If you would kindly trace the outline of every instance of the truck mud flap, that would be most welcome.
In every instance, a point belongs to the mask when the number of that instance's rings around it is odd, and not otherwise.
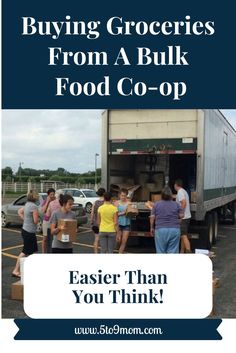
[[[196,225],[198,226],[193,225],[195,226],[190,226],[189,234],[189,238],[192,252],[195,252],[195,249],[205,249],[209,250],[211,246],[210,246],[208,230],[207,231],[207,226],[203,225]]]
[[[193,252],[194,252],[196,248],[201,249],[205,249],[210,250],[211,247],[215,241],[214,236],[215,236],[214,231],[215,231],[214,226],[214,221],[215,221],[213,213],[212,214],[211,212],[206,214],[205,221],[200,223],[196,223],[192,225],[190,225],[189,232],[189,233],[193,235],[190,239],[191,248]]]
[[[139,253],[144,253],[148,252],[148,253],[152,252],[155,253],[155,246],[154,237],[140,237],[142,236],[137,237],[133,236],[134,237],[129,237],[127,243],[127,249],[132,248],[136,248],[136,253],[141,252]]]

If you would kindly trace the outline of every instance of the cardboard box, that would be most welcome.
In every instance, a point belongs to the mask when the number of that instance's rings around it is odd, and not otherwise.
[[[77,225],[77,220],[71,219],[60,219],[58,222],[58,227],[65,227],[65,229],[60,231],[57,235],[57,239],[60,241],[67,243],[76,241]]]
[[[23,300],[23,287],[24,289],[23,283],[22,285],[20,280],[14,283],[12,283],[11,288],[11,299],[18,300]]]
[[[152,209],[154,205],[154,202],[150,201],[147,201],[145,204],[145,205],[149,210],[153,210]]]
[[[214,311],[214,296],[216,291],[216,287],[217,289],[219,286],[219,278],[213,278],[212,283],[212,287],[213,301],[213,305],[211,313],[210,312],[209,316],[213,316],[215,314]]]
[[[137,206],[132,204],[132,203],[128,205],[126,212],[126,216],[130,218],[137,216],[139,212]]]
[[[196,191],[192,191],[191,194],[191,203],[196,203],[197,201],[197,195]]]
[[[212,283],[213,287],[213,296],[215,294],[216,288],[220,287],[219,286],[219,278],[214,278]]]
[[[156,202],[161,200],[161,194],[151,194],[151,200],[152,202]]]
[[[119,191],[123,188],[124,188],[128,190],[128,197],[132,200],[136,192],[141,186],[142,185],[125,184],[125,183],[123,184],[112,184],[110,185],[110,189],[113,195],[114,193],[116,197],[117,195],[118,197]]]

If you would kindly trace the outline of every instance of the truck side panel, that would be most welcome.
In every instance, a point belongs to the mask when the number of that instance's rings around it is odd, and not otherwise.
[[[196,212],[195,216],[197,220],[204,220],[206,213],[221,207],[230,203],[236,199],[236,158],[235,154],[236,148],[236,132],[220,112],[219,110],[204,110],[199,111],[198,124],[198,150],[197,197]]]
[[[206,201],[210,199],[230,194],[236,191],[236,157],[235,159],[236,143],[235,132],[217,110],[205,110],[205,161],[204,184],[204,200]]]
[[[236,134],[232,127],[226,121],[219,111],[215,110],[205,110],[205,140],[204,159],[205,157],[204,166],[204,181],[203,198],[205,201],[234,194],[236,198],[236,159],[235,155],[236,147]]]
[[[109,139],[114,140],[125,139],[129,140],[140,139],[161,139],[190,138],[188,137],[197,138],[197,110],[111,110],[109,113]]]

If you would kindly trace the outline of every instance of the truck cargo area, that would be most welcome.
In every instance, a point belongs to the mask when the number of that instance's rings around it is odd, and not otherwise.
[[[165,110],[152,109],[142,110],[114,110],[103,111],[102,136],[103,140],[102,149],[102,182],[106,189],[117,191],[120,187],[135,186],[135,191],[130,190],[131,198],[139,210],[139,215],[131,222],[131,235],[149,237],[149,219],[150,211],[144,204],[148,201],[158,201],[163,187],[168,184],[174,193],[174,183],[176,179],[182,179],[184,188],[189,193],[191,214],[190,232],[192,239],[195,239],[198,247],[203,249],[209,248],[216,242],[218,235],[218,222],[235,223],[236,197],[235,177],[236,173],[235,153],[236,149],[236,132],[219,110],[215,109]],[[116,189],[112,187],[117,185]]]
[[[184,182],[188,191],[190,192],[196,189],[196,154],[164,154],[166,155],[144,154],[140,155],[109,155],[109,174],[110,172],[109,178],[111,185],[118,185],[123,186],[138,185],[140,186],[134,193],[132,197],[132,202],[137,202],[139,210],[139,214],[135,219],[131,220],[131,235],[150,237],[149,226],[149,219],[150,211],[145,206],[145,201],[156,201],[160,196],[161,191],[165,184],[169,184],[174,192],[174,183],[177,178],[181,178]]]
[[[138,155],[109,155],[109,176],[110,184],[127,185],[140,185],[140,187],[134,194],[132,201],[146,202],[146,201],[151,200],[155,201],[155,195],[161,194],[161,191],[165,184],[169,184],[174,193],[174,183],[177,178],[182,179],[186,189],[189,193],[196,190],[196,154],[165,154],[161,155],[153,154],[144,154]]]

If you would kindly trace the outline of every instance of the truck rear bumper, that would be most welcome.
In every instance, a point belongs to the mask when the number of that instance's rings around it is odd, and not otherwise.
[[[130,236],[145,237],[153,237],[149,231],[147,232],[135,231],[131,231],[130,234]]]

